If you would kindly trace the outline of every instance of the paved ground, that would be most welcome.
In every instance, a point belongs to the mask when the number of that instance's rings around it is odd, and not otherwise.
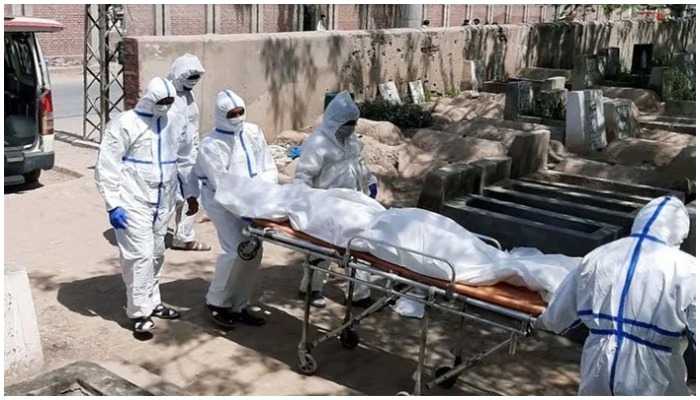
[[[201,219],[195,228],[199,239],[214,245],[213,252],[192,253],[168,250],[162,284],[163,299],[184,313],[181,321],[159,321],[154,337],[146,341],[134,339],[124,312],[124,288],[120,275],[113,231],[92,179],[95,150],[57,142],[57,169],[44,173],[40,185],[5,189],[5,262],[24,266],[29,273],[40,329],[47,371],[80,360],[96,361],[142,387],[160,393],[173,387],[193,395],[343,395],[347,394],[392,395],[402,390],[412,390],[417,348],[419,321],[401,318],[388,309],[368,319],[358,328],[363,342],[355,350],[346,350],[337,342],[328,342],[313,351],[320,368],[316,376],[306,377],[296,372],[296,349],[301,330],[302,302],[296,296],[301,273],[298,255],[274,246],[265,247],[262,276],[253,299],[267,312],[268,324],[257,328],[241,326],[227,333],[212,327],[202,303],[219,249],[212,224]],[[433,389],[430,395],[576,395],[580,346],[559,337],[543,334],[522,343],[513,357],[506,351],[492,355],[483,364],[464,373],[454,389]],[[449,352],[458,333],[455,319],[439,315],[431,321],[428,375],[437,367],[453,362]],[[342,282],[330,282],[326,290],[332,301],[327,309],[313,313],[314,335],[328,328],[341,318]],[[466,354],[479,352],[504,337],[501,332],[470,322],[462,338]],[[80,118],[57,119],[57,131],[79,132]],[[6,377],[5,385],[14,383]]]

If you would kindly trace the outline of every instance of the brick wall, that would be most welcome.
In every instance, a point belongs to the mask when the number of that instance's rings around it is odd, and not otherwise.
[[[450,11],[449,26],[461,26],[465,18],[466,20],[466,6],[462,4],[451,4],[450,7]]]
[[[337,30],[357,30],[361,28],[361,20],[360,16],[361,12],[361,6],[357,4],[352,5],[350,4],[340,4],[336,6],[337,14]]]
[[[485,5],[472,5],[472,21],[475,19],[479,19],[481,24],[483,24],[486,22],[487,14],[487,6]]]
[[[430,28],[439,27],[443,27],[443,5],[439,4],[425,4],[425,19],[430,20]]]
[[[494,21],[495,22],[499,24],[505,24],[506,5],[493,5],[492,18],[488,21],[491,25]]]
[[[126,28],[126,35],[137,36],[155,35],[155,6],[151,4],[124,4],[124,24]]]
[[[126,37],[124,45],[124,76],[123,80],[124,96],[124,110],[132,109],[136,104],[140,95],[139,91],[140,73],[137,41],[132,37]]]
[[[294,6],[291,4],[268,4],[262,5],[261,3],[260,7],[263,7],[263,12],[262,31],[266,33],[285,32],[294,31]]]
[[[11,4],[4,4],[4,15],[11,15],[12,13],[12,8]]]
[[[395,10],[393,5],[389,4],[371,4],[369,12],[369,29],[389,29],[393,27],[394,23],[394,14]]]
[[[522,23],[524,22],[525,10],[526,5],[513,4],[509,7],[511,7],[511,14],[510,23],[515,24]]]
[[[59,57],[82,58],[84,51],[84,28],[85,8],[85,4],[63,4],[59,5],[43,4],[33,4],[33,17],[53,19],[63,24],[64,28],[62,31],[53,33],[39,33],[37,36],[41,44],[45,56],[50,57]]]
[[[251,12],[252,6],[250,5],[236,4],[220,4],[218,14],[220,20],[220,24],[218,33],[224,34],[247,33],[251,33]]]
[[[206,33],[206,10],[205,5],[201,4],[170,4],[171,24],[171,35],[198,35]]]

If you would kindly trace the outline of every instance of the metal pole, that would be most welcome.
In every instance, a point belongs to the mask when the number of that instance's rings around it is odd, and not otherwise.
[[[108,53],[109,51],[107,29],[106,25],[107,13],[106,5],[98,5],[99,9],[98,28],[99,26],[99,48],[101,65],[100,66],[100,107],[99,111],[100,117],[100,141],[101,141],[106,125],[109,119],[109,61]]]

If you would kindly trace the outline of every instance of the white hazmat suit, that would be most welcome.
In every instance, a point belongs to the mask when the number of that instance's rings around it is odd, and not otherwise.
[[[362,158],[363,144],[354,132],[341,142],[336,134],[341,126],[350,121],[357,121],[360,116],[359,109],[347,91],[342,91],[334,97],[325,110],[322,123],[309,137],[303,144],[297,167],[295,172],[294,181],[315,188],[323,189],[336,188],[344,188],[368,193],[370,186],[377,184],[377,179],[365,165]],[[353,300],[357,301],[371,297],[369,287],[359,284],[354,285]],[[321,291],[325,274],[315,273],[312,282],[311,291]],[[357,277],[364,280],[369,280],[369,275],[363,271],[356,271]],[[306,292],[307,284],[305,275],[300,287],[301,292]],[[326,260],[318,264],[327,269],[331,265]]]
[[[248,305],[257,277],[262,257],[262,248],[252,260],[243,260],[238,255],[238,246],[247,239],[241,232],[247,224],[240,216],[233,215],[214,200],[218,183],[222,176],[235,177],[244,180],[255,180],[259,179],[277,183],[277,168],[262,131],[257,125],[243,121],[245,116],[232,121],[227,118],[227,111],[237,107],[245,107],[243,100],[229,89],[219,93],[216,99],[215,118],[215,128],[202,140],[196,166],[197,177],[202,181],[202,204],[215,226],[223,253],[218,257],[213,279],[206,297],[207,304],[223,308],[232,308],[232,312],[240,312]]]
[[[568,275],[556,292],[548,307],[535,325],[560,334],[582,322],[590,329],[590,335],[585,342],[581,362],[581,381],[578,395],[689,395],[686,383],[686,369],[683,357],[689,338],[695,346],[695,331],[696,283],[695,258],[679,250],[680,245],[689,233],[689,215],[682,202],[674,197],[666,197],[653,200],[638,213],[632,228],[632,235],[602,246],[587,255],[578,268]]]
[[[177,114],[168,111],[168,106],[156,105],[158,101],[175,95],[175,87],[164,78],[154,78],[149,83],[135,109],[124,112],[108,124],[103,136],[95,168],[95,179],[98,190],[106,202],[107,210],[124,209],[127,217],[127,229],[115,229],[120,255],[120,261],[127,294],[127,316],[132,319],[149,317],[156,306],[160,305],[159,280],[164,259],[165,248],[164,239],[167,229],[167,224],[173,213],[179,180],[185,197],[198,197],[198,185],[193,168],[193,147],[184,134],[185,120]]]
[[[184,148],[183,157],[192,156],[191,165],[195,164],[199,145],[199,113],[192,89],[198,80],[192,80],[187,78],[197,75],[201,78],[206,73],[198,57],[191,54],[184,54],[173,61],[168,78],[175,88],[176,93],[175,100],[172,107],[172,111],[184,117],[187,123],[185,134],[189,137],[186,141],[194,146],[194,152]],[[175,233],[173,239],[173,247],[183,248],[186,243],[194,242],[195,238],[194,225],[195,215],[187,215],[187,205],[182,190],[178,190],[175,211]]]

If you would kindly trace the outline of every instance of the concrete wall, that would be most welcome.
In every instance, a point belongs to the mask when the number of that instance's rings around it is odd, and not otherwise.
[[[180,37],[127,37],[125,64],[125,95],[127,109],[135,104],[140,89],[153,77],[166,74],[174,58],[186,52],[198,55],[207,70],[207,74],[196,90],[202,118],[202,132],[207,132],[212,126],[212,101],[220,89],[233,89],[247,101],[250,120],[260,123],[270,138],[285,129],[294,129],[312,124],[322,110],[324,93],[329,90],[347,89],[355,92],[358,99],[374,97],[378,83],[394,80],[401,90],[411,80],[422,79],[428,88],[439,93],[459,87],[463,59],[479,59],[484,61],[488,79],[499,70],[512,77],[522,67],[572,68],[575,56],[590,53],[604,47],[620,47],[623,70],[631,67],[632,51],[634,43],[655,43],[655,57],[671,54],[685,48],[685,38],[695,39],[695,20],[669,22],[621,21],[602,23],[564,23],[529,25],[477,26],[415,30],[300,32],[274,34],[208,35]]]

